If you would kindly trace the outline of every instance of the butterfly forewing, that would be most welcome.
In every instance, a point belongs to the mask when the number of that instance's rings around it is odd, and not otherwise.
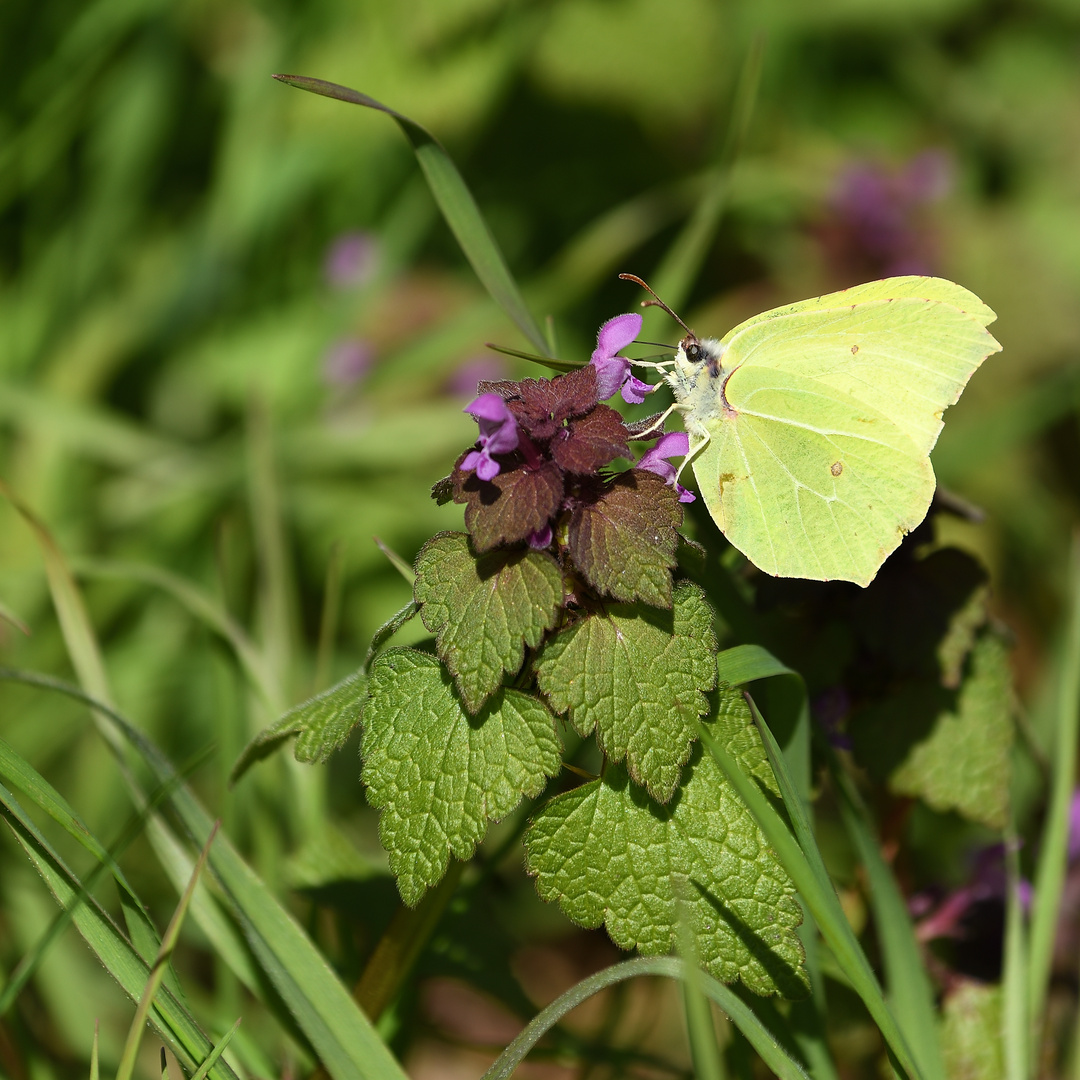
[[[808,377],[823,386],[843,392],[888,416],[926,454],[933,448],[941,429],[943,411],[956,401],[976,367],[1000,346],[976,318],[945,302],[908,298],[876,299],[850,306],[809,309],[755,324],[732,337],[725,355],[725,367],[762,366]]]

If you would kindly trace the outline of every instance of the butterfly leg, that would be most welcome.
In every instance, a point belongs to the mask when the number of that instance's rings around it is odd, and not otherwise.
[[[687,453],[677,471],[675,477],[675,484],[678,485],[683,470],[686,466],[711,440],[711,436],[707,431],[702,433],[698,441],[690,445]]]
[[[649,427],[640,432],[635,433],[634,439],[640,439],[657,430],[662,430],[664,424],[668,416],[677,411],[686,411],[689,407],[680,403],[674,403],[661,413]]]

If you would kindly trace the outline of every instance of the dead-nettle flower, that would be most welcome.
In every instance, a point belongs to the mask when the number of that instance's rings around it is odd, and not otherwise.
[[[648,451],[637,461],[635,468],[648,470],[661,477],[668,484],[674,486],[680,502],[687,503],[694,501],[696,496],[676,481],[677,471],[668,459],[674,457],[685,457],[689,452],[689,438],[686,432],[671,432],[666,434]]]
[[[344,387],[354,385],[363,379],[374,362],[375,356],[373,348],[368,342],[353,338],[346,338],[333,343],[328,349],[323,358],[323,377],[325,382],[331,386]]]
[[[627,403],[640,404],[653,389],[651,385],[636,378],[630,372],[630,361],[618,355],[619,351],[632,343],[640,332],[643,320],[640,314],[628,313],[614,317],[603,324],[598,333],[598,344],[591,357],[591,362],[597,371],[598,399],[602,401],[609,399],[621,388],[623,398]]]
[[[369,233],[359,231],[343,233],[329,246],[324,259],[323,271],[326,282],[334,289],[346,289],[362,285],[373,277],[378,267],[379,249],[377,239]]]
[[[501,396],[496,393],[491,392],[480,395],[463,410],[477,418],[480,429],[478,441],[481,449],[470,452],[461,463],[461,469],[466,472],[475,470],[480,480],[489,481],[499,474],[500,466],[491,455],[510,453],[518,448],[519,438],[517,422]]]

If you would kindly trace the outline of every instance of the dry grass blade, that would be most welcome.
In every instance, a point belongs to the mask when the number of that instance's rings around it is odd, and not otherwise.
[[[220,822],[215,822],[196,864],[188,884],[173,914],[152,967],[128,1034],[115,1080],[130,1080],[134,1069],[135,1059],[151,1005],[163,978],[198,881],[204,868],[219,827]]]

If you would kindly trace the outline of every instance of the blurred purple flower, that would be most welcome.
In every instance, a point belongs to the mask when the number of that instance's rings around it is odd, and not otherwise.
[[[623,399],[628,403],[640,404],[653,389],[651,385],[640,380],[630,374],[630,361],[616,354],[634,341],[641,329],[643,320],[640,314],[628,313],[614,317],[603,324],[598,333],[598,345],[592,354],[591,361],[597,372],[598,399],[602,401],[609,399],[621,387]]]
[[[1080,857],[1080,786],[1074,792],[1070,807],[1070,813],[1068,839],[1068,859],[1070,863],[1076,862]]]
[[[379,253],[377,240],[369,233],[356,231],[342,234],[329,247],[325,255],[323,269],[325,279],[330,286],[337,289],[345,289],[362,284],[370,279],[376,271]]]
[[[497,381],[506,377],[506,366],[502,360],[494,356],[479,356],[467,360],[452,373],[443,385],[446,393],[455,396],[470,396],[475,395],[478,383],[482,381]]]
[[[684,432],[671,432],[666,434],[648,451],[637,462],[635,467],[649,471],[661,477],[665,483],[674,486],[680,502],[685,503],[695,501],[696,496],[676,481],[677,470],[667,459],[673,457],[685,457],[689,451],[689,441],[688,434]]]
[[[821,238],[833,258],[846,272],[855,276],[882,276],[931,273],[936,259],[936,238],[922,215],[924,207],[941,199],[951,186],[951,162],[942,150],[929,150],[914,157],[900,170],[889,170],[877,164],[855,162],[840,174],[832,197],[830,218],[820,230]]]
[[[517,422],[502,397],[495,393],[486,393],[477,398],[463,409],[478,419],[480,429],[479,440],[481,450],[470,452],[461,463],[462,471],[476,471],[480,480],[489,481],[499,474],[500,466],[491,455],[510,453],[518,447],[519,441]]]
[[[326,383],[332,386],[345,387],[353,385],[360,381],[370,368],[374,360],[374,352],[370,344],[362,340],[349,338],[340,340],[331,345],[325,353],[323,361],[323,376]]]
[[[967,934],[966,920],[977,905],[989,903],[1004,904],[1007,897],[1007,878],[1004,864],[1006,851],[1005,843],[997,843],[981,848],[975,853],[971,873],[966,884],[947,893],[937,902],[928,893],[918,894],[909,900],[909,909],[918,920],[916,934],[920,941],[928,941],[938,938],[964,938]],[[1022,879],[1018,885],[1018,894],[1021,906],[1026,911],[1030,906],[1033,891],[1030,882]]]

